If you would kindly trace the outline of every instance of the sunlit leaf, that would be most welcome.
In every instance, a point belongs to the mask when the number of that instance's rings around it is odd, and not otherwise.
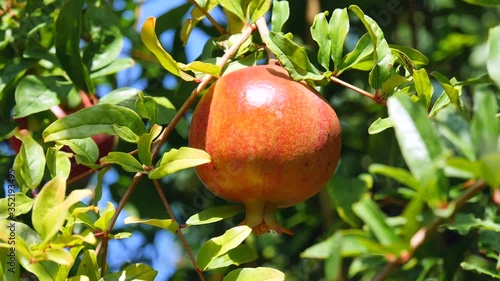
[[[152,164],[152,158],[151,145],[154,139],[156,139],[161,132],[162,128],[162,127],[155,124],[155,125],[152,126],[150,133],[144,134],[139,138],[138,145],[138,153],[140,161],[147,166],[151,166]]]
[[[16,137],[23,142],[19,152],[14,161],[14,168],[16,175],[16,179],[20,186],[19,186],[23,191],[25,188],[36,189],[41,182],[43,177],[46,160],[45,159],[45,155],[42,146],[35,141],[27,130],[24,129],[16,133]]]
[[[0,219],[14,218],[22,214],[24,214],[30,211],[33,205],[33,199],[29,197],[22,193],[17,192],[13,194],[9,192],[9,194],[4,198],[0,198]]]
[[[148,175],[150,179],[157,179],[162,178],[177,171],[193,167],[207,163],[211,161],[210,155],[202,150],[192,148],[188,147],[182,147],[179,149],[172,149],[168,152],[163,154],[163,155],[159,162],[155,165],[155,169],[151,170]]]
[[[388,99],[388,108],[389,116],[393,122],[401,152],[412,174],[419,182],[421,187],[419,190],[428,197],[431,205],[436,206],[441,203],[446,201],[448,184],[440,167],[443,163],[445,152],[428,118],[425,110],[421,105],[414,103],[407,95],[396,95]]]
[[[69,159],[73,155],[70,153],[59,150],[61,146],[56,147],[48,147],[46,155],[46,164],[52,178],[58,176],[60,176],[67,179],[69,177],[71,169],[71,163]]]
[[[161,64],[166,70],[175,75],[178,76],[187,81],[191,81],[195,79],[195,78],[184,72],[180,69],[176,61],[172,57],[172,56],[165,51],[161,45],[156,35],[155,30],[156,18],[150,16],[145,22],[142,28],[141,34],[141,38],[143,42],[150,51],[157,57]]]
[[[452,85],[451,81],[444,76],[438,72],[435,72],[435,71],[430,74],[435,78],[436,78],[443,88],[448,96],[448,97],[452,103],[459,107],[460,107],[460,102],[459,98],[461,90],[461,86],[458,86]]]
[[[373,68],[369,76],[369,83],[372,88],[376,89],[380,89],[383,83],[392,76],[393,72],[392,68],[394,59],[387,41],[385,40],[383,32],[375,21],[371,18],[365,15],[359,7],[355,5],[350,5],[348,9],[356,14],[365,26],[370,35],[375,52],[373,54]]]
[[[389,128],[393,127],[393,123],[390,118],[386,117],[388,118],[379,118],[372,123],[368,129],[368,133],[371,134],[376,134],[381,132]]]
[[[98,269],[99,267],[97,261],[97,257],[95,251],[91,249],[88,249],[83,252],[82,258],[78,267],[77,275],[81,275],[88,276],[90,281],[99,280],[98,273]]]
[[[310,29],[311,34],[312,38],[316,41],[319,47],[317,58],[319,63],[323,66],[325,70],[329,70],[330,66],[330,56],[332,49],[332,41],[329,37],[324,35],[329,34],[329,27],[327,17],[329,13],[327,12],[317,14],[314,18],[314,21]]]
[[[500,0],[462,0],[464,1],[471,4],[482,6],[491,7],[496,6],[500,6]]]
[[[288,19],[289,18],[290,10],[288,1],[283,1],[273,0],[273,7],[271,15],[271,23],[272,31],[277,32],[283,31],[282,30],[283,26]]]
[[[186,222],[187,225],[198,225],[207,224],[219,221],[231,217],[244,211],[244,207],[240,205],[231,205],[227,206],[224,206],[212,208],[205,210],[190,217]]]
[[[227,267],[231,265],[238,265],[256,260],[258,256],[255,252],[255,250],[249,246],[245,244],[241,244],[235,248],[230,250],[225,254],[218,257],[211,261],[211,263],[207,266],[206,270],[210,270],[220,268]]]
[[[246,12],[246,5],[247,1],[243,0],[219,0],[220,5],[225,9],[229,11],[233,14],[237,16],[242,22],[246,22],[246,20],[247,22],[245,10]],[[259,1],[261,0],[256,0]]]
[[[272,0],[254,0],[249,2],[247,9],[248,16],[246,17],[249,18],[249,23],[254,23],[256,20],[265,15],[270,8]]]
[[[118,272],[113,273],[106,275],[98,281],[139,281],[137,280],[144,281],[154,281],[156,276],[157,276],[158,272],[148,265],[142,264],[136,263],[138,264],[133,264],[129,265],[122,270]]]
[[[117,164],[121,166],[125,171],[130,172],[144,172],[144,168],[143,168],[141,163],[133,156],[127,153],[121,152],[110,152],[108,155],[100,159],[100,163],[103,165],[106,164]]]
[[[145,125],[139,116],[133,111],[124,107],[111,104],[99,104],[97,105],[85,108],[63,118],[57,120],[47,127],[43,133],[44,141],[46,142],[64,139],[78,139],[90,137],[94,135],[101,134],[115,135],[113,125],[123,126],[127,127],[137,134],[142,134],[146,132]]]
[[[420,70],[415,70],[413,74],[413,78],[415,85],[415,89],[419,98],[419,100],[422,100],[424,105],[427,107],[430,105],[434,89],[431,83],[428,75],[425,69],[418,69]]]
[[[342,60],[338,69],[337,75],[340,75],[344,71],[353,68],[361,61],[368,59],[372,60],[371,56],[373,52],[373,44],[371,40],[369,33],[365,33],[358,41],[353,51],[347,54]]]
[[[358,202],[353,205],[353,210],[363,221],[367,225],[368,225],[371,231],[382,245],[393,245],[399,242],[399,238],[394,231],[394,229],[387,224],[386,219],[384,213],[380,210],[378,206],[373,200],[366,196],[364,199]]]
[[[344,47],[344,42],[346,37],[349,30],[349,20],[348,16],[347,9],[335,9],[332,14],[329,24],[329,37],[331,41],[331,57],[334,63],[335,70],[338,71],[342,60],[342,56]],[[325,34],[322,35],[325,37]]]
[[[247,268],[237,269],[230,272],[224,277],[223,281],[285,281],[285,274],[278,270],[272,268],[260,267],[255,268]]]
[[[210,264],[217,258],[225,254],[232,249],[236,248],[239,245],[249,236],[253,229],[245,225],[232,228],[228,230],[222,235],[211,239],[202,245],[198,253],[197,261],[200,268],[203,270],[207,269]]]
[[[179,229],[179,225],[174,220],[170,219],[140,219],[139,217],[133,216],[128,216],[124,221],[125,224],[132,224],[137,223],[149,225],[164,229],[169,231],[175,234],[178,229]]]
[[[108,200],[106,209],[101,214],[99,218],[94,224],[94,226],[102,231],[103,231],[107,230],[110,224],[110,222],[116,211],[114,205],[110,202]]]
[[[99,149],[95,141],[91,138],[85,138],[83,139],[57,140],[57,143],[69,146],[71,150],[75,153],[76,157],[76,162],[84,164],[94,164],[97,160],[99,156]]]

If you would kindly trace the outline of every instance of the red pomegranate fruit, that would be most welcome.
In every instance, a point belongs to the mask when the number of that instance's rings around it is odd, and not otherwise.
[[[291,234],[291,231],[278,224],[275,217],[277,208],[289,207],[304,201],[320,191],[334,172],[339,160],[341,144],[341,128],[335,112],[331,107],[315,90],[304,83],[293,81],[285,69],[276,65],[264,65],[250,67],[235,71],[223,76],[215,82],[202,98],[194,111],[189,136],[189,146],[207,151],[213,159],[210,163],[196,167],[196,173],[207,188],[216,195],[227,200],[244,204],[246,209],[246,217],[243,223],[249,225],[257,235],[272,231]]]

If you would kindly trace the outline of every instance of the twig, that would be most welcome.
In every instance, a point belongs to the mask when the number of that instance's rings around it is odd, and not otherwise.
[[[208,11],[203,8],[194,0],[186,0],[191,3],[203,13],[206,17],[218,31],[220,34],[224,34],[227,33],[225,29],[220,25],[217,22],[210,14]]]
[[[366,91],[348,83],[334,76],[330,76],[330,79],[331,81],[341,85],[358,93],[369,98],[382,105],[386,105],[386,102],[380,98],[379,98],[377,94],[374,95],[374,94],[369,93]]]
[[[438,227],[447,221],[458,212],[458,210],[462,208],[469,199],[486,187],[486,184],[484,180],[478,180],[472,185],[458,198],[450,204],[454,205],[454,209],[450,217],[444,218],[439,217],[434,219],[429,225],[423,227],[416,232],[413,236],[410,241],[409,257],[413,255],[413,254],[435,231]],[[382,281],[386,279],[393,271],[401,265],[407,262],[410,258],[405,258],[405,260],[398,258],[393,261],[386,266],[383,270],[372,279],[372,281]]]
[[[192,92],[188,98],[181,107],[177,113],[169,124],[164,130],[155,143],[157,143],[153,150],[153,159],[159,151],[159,150],[168,137],[189,107],[192,105],[200,93],[206,88],[214,76],[207,74],[202,79],[200,83],[196,89],[192,91]],[[251,25],[246,27],[239,38],[223,56],[217,64],[221,69],[227,62],[237,51],[242,44],[250,37],[252,33],[255,29],[255,25]]]
[[[269,32],[268,26],[267,25],[267,21],[266,23],[265,18],[261,17],[262,18],[257,19],[255,23],[259,32],[260,35],[263,40],[264,41],[264,38],[268,36]],[[268,57],[268,60],[277,60],[276,56],[270,50],[265,43],[266,42],[263,42],[263,45]]]
[[[108,236],[115,224],[119,215],[128,201],[134,190],[137,185],[142,177],[143,174],[137,172],[131,183],[127,189],[124,195],[121,199],[110,222],[108,227],[105,231],[102,239],[99,245],[96,250],[96,255],[98,255],[102,248],[103,252],[101,267],[102,274],[100,275],[103,277],[105,273],[106,261],[107,256]]]
[[[187,110],[209,83],[214,76],[207,74],[203,78],[197,88],[193,91],[188,99],[183,104],[167,127],[163,131],[158,139],[157,143],[153,150],[152,155],[154,159],[161,147]],[[97,256],[102,248],[103,254],[101,268],[104,269],[106,265],[108,239],[108,235],[114,227],[118,217],[143,175],[142,173],[136,173],[124,196],[121,199],[107,229],[106,230],[100,243],[96,250]],[[243,31],[242,34],[231,48],[226,52],[217,65],[222,68],[227,62],[236,52],[243,43],[249,38],[256,27],[254,25],[246,27]],[[173,214],[169,207],[167,210],[174,220]],[[164,197],[163,192],[159,189],[160,197]],[[190,251],[186,242],[185,247],[189,254]],[[198,271],[199,270],[196,263],[192,263]],[[104,270],[102,270],[102,274],[104,274]]]
[[[202,271],[197,264],[197,262],[182,232],[181,228],[179,228],[176,232],[176,233],[182,242],[183,245],[186,250],[191,261],[196,270],[201,281],[205,281]],[[154,185],[159,195],[161,200],[171,219],[178,225],[179,225],[162,190],[158,180],[153,180]]]

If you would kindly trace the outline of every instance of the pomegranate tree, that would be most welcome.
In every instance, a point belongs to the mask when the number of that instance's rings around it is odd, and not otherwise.
[[[275,219],[276,209],[288,207],[304,201],[319,192],[334,172],[339,160],[341,144],[341,128],[335,112],[327,102],[312,88],[306,84],[292,80],[285,69],[276,65],[263,65],[241,69],[223,76],[213,84],[200,101],[194,112],[189,137],[190,146],[208,151],[212,158],[212,162],[195,168],[198,175],[206,187],[217,196],[235,202],[244,203],[246,210],[246,217],[244,223],[252,227],[255,233],[259,235],[272,230],[278,233],[291,233],[291,231],[279,225]]]

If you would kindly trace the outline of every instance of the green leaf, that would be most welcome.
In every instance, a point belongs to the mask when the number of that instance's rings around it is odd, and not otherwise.
[[[80,52],[80,43],[82,23],[82,10],[86,1],[84,0],[73,0],[71,1],[65,1],[60,10],[55,25],[55,44],[56,54],[61,65],[67,74],[77,87],[87,93],[94,93],[94,86],[90,78],[88,69],[84,64]]]
[[[366,32],[358,41],[353,51],[347,54],[342,60],[338,69],[337,76],[346,70],[353,68],[355,68],[358,63],[365,60],[370,58],[370,56],[373,52],[373,46],[370,35]]]
[[[25,188],[36,189],[41,182],[43,177],[46,160],[42,146],[31,137],[29,131],[23,129],[16,134],[16,138],[20,139],[22,143],[20,150],[14,161],[14,168],[16,175],[16,179],[21,190],[25,190]]]
[[[459,234],[464,235],[468,233],[472,229],[481,229],[488,230],[496,232],[500,232],[500,224],[490,221],[480,219],[476,218],[473,214],[468,214],[458,213],[455,217],[452,222],[445,225],[447,229],[453,230],[457,230]]]
[[[335,9],[330,19],[329,26],[329,37],[331,41],[331,57],[334,63],[335,71],[338,71],[341,65],[342,61],[342,57],[344,45],[344,42],[350,27],[347,9]],[[325,37],[325,34],[322,35]]]
[[[438,72],[433,71],[431,74],[440,84],[443,88],[451,102],[457,106],[458,107],[460,107],[460,102],[461,86],[456,86],[452,85],[451,81],[444,76]]]
[[[270,31],[269,35],[262,38],[268,47],[277,57],[280,62],[294,80],[326,81],[325,76],[320,74],[318,70],[312,65],[308,58],[305,48],[298,45],[288,37],[276,32]]]
[[[0,219],[14,218],[20,215],[28,213],[31,209],[33,205],[33,199],[28,197],[23,193],[18,192],[13,194],[9,192],[9,194],[4,198],[0,198]]]
[[[111,104],[120,105],[127,108],[131,109],[135,109],[135,105],[138,95],[141,91],[134,88],[125,87],[123,88],[119,88],[112,91],[108,93],[104,96],[100,98],[98,104]]]
[[[271,23],[272,31],[277,32],[278,32],[282,31],[282,29],[285,23],[288,19],[290,14],[290,10],[288,1],[283,1],[273,0],[273,7],[271,15]]]
[[[386,40],[385,40],[383,32],[373,19],[365,15],[359,7],[355,5],[350,5],[348,9],[355,13],[365,26],[370,36],[375,51],[373,54],[373,68],[369,76],[369,83],[372,88],[376,89],[380,89],[383,83],[393,75],[393,71],[392,67],[394,59],[390,48]]]
[[[180,170],[189,168],[208,163],[211,161],[210,155],[204,151],[198,149],[187,147],[182,147],[178,150],[176,149],[172,149],[168,152],[163,154],[163,155],[159,162],[156,164],[154,169],[150,171],[148,175],[150,179],[159,179],[171,174]]]
[[[106,210],[102,212],[99,218],[94,224],[94,226],[102,231],[106,231],[108,228],[110,224],[110,222],[116,211],[114,205],[110,202],[108,200]]]
[[[247,22],[247,20],[245,16],[246,6],[246,1],[244,0],[219,0],[219,2],[222,7],[238,17],[242,22]],[[259,1],[261,0],[256,0]]]
[[[112,128],[113,132],[121,139],[127,142],[131,143],[135,143],[139,142],[140,137],[129,128],[125,126],[121,126],[114,124],[113,123]]]
[[[380,117],[372,123],[368,129],[368,133],[372,135],[375,134],[377,134],[389,128],[393,127],[393,123],[389,117],[381,119]]]
[[[221,68],[218,66],[214,64],[199,61],[195,61],[193,62],[192,62],[187,65],[179,63],[178,62],[179,67],[183,70],[190,70],[194,72],[198,72],[206,74],[209,74],[217,78],[219,77],[221,72]]]
[[[47,249],[46,251],[45,249],[46,259],[54,262],[61,265],[66,265],[71,266],[73,263],[73,256],[68,252],[63,249]]]
[[[498,112],[498,105],[494,94],[486,89],[478,90],[474,93],[474,104],[473,111],[474,111],[471,128],[472,138],[475,146],[478,151],[478,155],[482,155],[491,152],[496,152],[500,133],[498,122],[496,115]]]
[[[131,264],[124,269],[119,272],[114,273],[106,275],[102,278],[98,281],[154,281],[156,276],[158,272],[151,267],[147,265],[141,264]]]
[[[419,98],[419,100],[422,100],[427,109],[430,105],[433,93],[433,87],[431,83],[428,75],[425,69],[421,69],[419,70],[415,70],[413,74],[413,78],[417,95]]]
[[[500,274],[498,270],[498,268],[494,268],[494,266],[486,266],[483,264],[475,264],[467,262],[461,262],[460,265],[464,270],[469,271],[473,271],[477,273],[487,275],[497,279],[500,279]]]
[[[369,168],[369,172],[373,174],[379,174],[390,178],[414,190],[418,191],[420,188],[419,182],[405,169],[392,167],[380,164],[372,164]]]
[[[135,65],[135,61],[133,59],[129,58],[117,58],[119,59],[114,60],[108,65],[96,71],[91,73],[90,76],[92,78],[96,78],[106,76],[112,74],[114,74],[120,71],[134,66]]]
[[[167,230],[175,234],[179,228],[179,225],[172,219],[140,219],[139,217],[133,216],[128,216],[124,221],[125,224],[130,224],[139,223],[153,226]]]
[[[62,140],[58,140],[57,143],[68,146],[75,154],[77,163],[82,164],[94,164],[99,157],[99,149],[97,145],[93,139],[89,137],[90,138],[78,139]]]
[[[482,156],[480,160],[481,170],[481,176],[491,187],[496,188],[500,188],[500,152],[490,153]]]
[[[154,97],[146,96],[141,93],[140,92],[135,105],[137,113],[143,118],[148,119],[154,124],[168,124],[172,120],[176,113],[175,107],[167,98],[163,97]]]
[[[412,174],[420,183],[420,192],[430,198],[429,202],[432,206],[436,206],[446,201],[447,195],[448,184],[441,168],[444,164],[445,152],[428,118],[425,109],[418,104],[413,103],[409,97],[405,95],[395,95],[388,99],[388,108],[389,116],[394,123],[397,139],[403,156]]]
[[[13,118],[18,118],[25,117],[29,115],[47,110],[54,106],[60,104],[60,99],[67,95],[72,88],[72,84],[66,83],[57,77],[53,76],[46,77],[40,76],[29,75],[22,78],[16,89],[15,96],[16,104],[14,107],[14,113]]]
[[[326,12],[317,14],[314,18],[314,21],[310,29],[311,34],[312,38],[316,41],[319,47],[317,58],[319,63],[323,66],[325,70],[329,70],[330,66],[330,56],[332,49],[332,40],[328,36],[324,36],[329,33],[329,28],[328,21],[325,17],[330,13]]]
[[[223,281],[285,281],[285,274],[278,270],[272,268],[262,267],[258,267],[256,268],[245,268],[233,270],[224,277]]]
[[[84,24],[89,30],[89,34],[92,39],[85,48],[83,54],[83,61],[89,68],[93,72],[104,68],[115,62],[123,47],[123,37],[120,30],[120,20],[116,15],[113,9],[106,1],[102,2],[88,2],[86,11],[83,17]]]
[[[271,4],[271,0],[253,0],[248,3],[247,14],[249,15],[246,17],[250,19],[249,23],[251,24],[261,17],[265,16],[265,15],[270,8]]]
[[[240,205],[229,205],[227,206],[222,206],[208,209],[201,212],[190,217],[186,222],[187,225],[200,225],[212,223],[231,217],[244,211],[244,207]]]
[[[198,253],[197,261],[199,266],[202,270],[206,270],[215,259],[225,254],[232,249],[236,248],[239,245],[249,236],[253,229],[245,225],[232,228],[228,230],[222,235],[211,239],[202,245]]]
[[[130,172],[136,173],[137,172],[144,172],[144,168],[143,168],[141,163],[133,156],[127,153],[121,152],[110,152],[108,155],[100,159],[100,163],[103,165],[108,164],[117,164],[121,166],[125,171]]]
[[[335,205],[337,212],[342,219],[349,224],[354,227],[358,227],[360,225],[360,221],[356,216],[352,209],[353,204],[361,200],[362,196],[367,192],[367,188],[366,183],[359,179],[353,178],[344,178],[340,176],[334,176],[328,183],[328,193],[333,201]]]
[[[89,281],[96,281],[99,279],[98,274],[98,269],[99,267],[97,261],[97,257],[95,251],[91,249],[88,249],[84,251],[78,268],[77,275],[81,275],[89,277]]]
[[[141,135],[147,131],[141,118],[133,111],[125,107],[109,104],[99,104],[97,105],[85,108],[63,118],[57,120],[45,129],[42,135],[45,142],[66,139],[78,139],[90,137],[94,135],[101,134],[115,135],[112,125],[117,125],[127,127],[136,133]]]
[[[175,75],[178,76],[187,81],[195,80],[195,78],[188,74],[182,71],[179,67],[177,63],[172,57],[172,56],[165,51],[158,40],[155,31],[156,18],[150,16],[145,22],[142,28],[141,37],[142,41],[151,52],[157,57],[161,64],[166,70]]]
[[[455,177],[460,178],[469,179],[482,176],[482,174],[480,162],[476,162],[469,160],[465,158],[457,157],[453,157],[455,158],[451,158],[447,161],[446,174],[450,177]]]
[[[496,6],[500,6],[500,0],[462,0],[464,1],[471,4],[482,6],[491,7]]]
[[[490,77],[496,84],[500,89],[500,26],[489,29],[489,53],[487,63],[487,67],[488,73]],[[490,0],[489,2],[497,2],[496,5],[499,5],[500,1],[496,1]]]
[[[215,259],[207,266],[206,270],[210,270],[220,268],[227,267],[231,265],[238,265],[256,260],[258,257],[254,249],[245,244],[241,244],[233,249],[228,251],[226,254],[220,256]]]
[[[144,134],[139,138],[138,145],[138,154],[140,161],[148,167],[152,165],[152,160],[151,145],[153,140],[157,138],[160,133],[161,133],[162,127],[155,124],[154,124],[151,129],[150,133]]]
[[[365,197],[360,201],[353,205],[353,210],[357,216],[361,218],[365,224],[369,227],[371,231],[382,245],[393,245],[399,242],[399,237],[395,234],[394,229],[389,226],[386,222],[385,216],[376,203],[369,197]]]
[[[44,231],[43,224],[43,220],[46,215],[52,212],[55,207],[61,204],[64,200],[66,189],[65,179],[62,177],[55,177],[45,185],[40,192],[35,198],[33,204],[32,220],[34,229],[39,233],[42,238],[45,238],[46,233]]]
[[[441,135],[445,138],[463,155],[471,161],[475,161],[476,159],[475,151],[471,133],[470,127],[466,120],[459,114],[456,107],[445,107],[444,109],[439,111],[434,119],[437,125],[438,130]]]
[[[429,62],[429,60],[424,54],[417,50],[406,46],[404,46],[389,44],[391,45],[389,45],[392,50],[397,50],[405,54],[417,68],[423,66],[427,65]]]
[[[71,163],[69,159],[72,155],[71,153],[60,151],[61,146],[55,147],[50,147],[47,149],[46,158],[47,167],[49,170],[51,177],[60,176],[66,179],[68,178],[71,170]]]

